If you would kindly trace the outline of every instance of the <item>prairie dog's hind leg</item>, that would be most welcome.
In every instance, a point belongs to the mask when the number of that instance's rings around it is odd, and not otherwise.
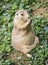
[[[35,40],[33,45],[32,45],[34,49],[36,46],[38,42],[39,44],[39,40],[37,36],[35,36]]]
[[[27,57],[32,58],[32,54],[31,56],[29,53],[30,50],[26,48],[26,45],[24,45],[22,49],[22,51]]]
[[[28,49],[28,52],[29,52],[36,47],[36,44],[39,43],[39,40],[37,36],[35,36],[35,40],[33,45],[27,46],[26,49]],[[33,58],[29,53],[26,53],[26,56],[33,59]],[[27,47],[28,47],[29,48],[27,48]]]
[[[34,46],[32,47],[36,47],[36,46],[39,42],[39,40],[37,36],[35,36]]]
[[[26,47],[27,50],[28,48],[28,52],[29,52],[36,47],[37,43],[39,43],[39,40],[37,36],[35,36],[35,39],[33,44],[31,45],[24,46]]]
[[[35,36],[35,39],[33,44],[32,45],[28,45],[27,44],[26,49],[28,49],[28,53],[29,52],[36,47],[37,43],[39,43],[39,40],[37,36]]]
[[[37,44],[38,42],[39,44],[39,40],[37,36],[35,36],[35,40],[33,44],[30,46],[30,50],[35,48]]]

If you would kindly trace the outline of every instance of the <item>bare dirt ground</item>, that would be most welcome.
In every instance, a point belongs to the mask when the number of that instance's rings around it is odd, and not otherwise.
[[[48,6],[44,7],[43,7],[36,9],[33,13],[33,15],[38,16],[42,16],[46,18],[48,17],[48,11],[47,13]]]
[[[43,18],[48,19],[48,6],[44,6],[46,7],[41,7],[33,11],[33,14],[35,17],[40,16],[45,17]],[[48,23],[45,24],[48,25]]]

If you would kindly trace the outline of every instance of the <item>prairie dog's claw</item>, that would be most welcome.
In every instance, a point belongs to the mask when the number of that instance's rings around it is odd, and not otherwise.
[[[26,54],[26,56],[32,59],[33,59],[32,55],[28,54]]]

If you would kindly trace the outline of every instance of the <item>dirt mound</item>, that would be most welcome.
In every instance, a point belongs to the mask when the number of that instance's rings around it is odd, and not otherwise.
[[[46,18],[48,17],[48,13],[47,9],[48,11],[48,6],[44,7],[42,7],[35,10],[33,13],[34,16],[42,16]]]

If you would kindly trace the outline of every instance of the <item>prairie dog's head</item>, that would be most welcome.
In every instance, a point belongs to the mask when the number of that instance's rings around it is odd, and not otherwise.
[[[14,19],[18,20],[16,19],[21,20],[22,20],[26,21],[29,17],[29,16],[26,10],[18,10],[15,15],[15,18]]]

